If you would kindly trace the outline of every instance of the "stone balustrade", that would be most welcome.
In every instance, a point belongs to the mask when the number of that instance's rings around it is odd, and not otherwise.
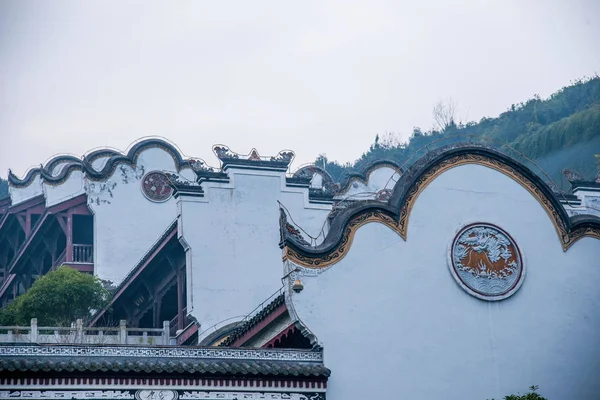
[[[0,326],[0,343],[34,343],[57,344],[72,344],[141,345],[171,345],[169,321],[163,321],[163,328],[136,328],[126,327],[126,320],[121,320],[117,327],[85,327],[81,319],[77,320],[71,327],[39,327],[36,318],[32,318],[30,326]]]

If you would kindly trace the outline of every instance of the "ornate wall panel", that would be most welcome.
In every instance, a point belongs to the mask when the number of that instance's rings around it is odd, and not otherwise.
[[[453,276],[461,287],[470,294],[484,300],[501,300],[510,296],[516,292],[522,283],[525,276],[525,270],[520,250],[512,237],[498,227],[490,224],[481,223],[467,225],[459,231],[452,243],[449,253],[448,265]]]

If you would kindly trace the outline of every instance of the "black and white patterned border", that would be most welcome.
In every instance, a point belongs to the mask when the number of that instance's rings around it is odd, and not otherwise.
[[[2,345],[0,349],[0,357],[15,356],[32,356],[36,357],[55,356],[112,357],[145,357],[178,358],[213,359],[271,360],[315,362],[323,362],[322,352],[316,351],[279,350],[216,348],[146,347],[106,346],[36,346]]]

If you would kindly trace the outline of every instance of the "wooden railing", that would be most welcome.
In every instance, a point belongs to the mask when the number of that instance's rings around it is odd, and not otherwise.
[[[167,345],[172,344],[169,332],[169,321],[163,321],[163,328],[156,329],[148,328],[127,328],[125,320],[121,320],[118,327],[83,327],[83,320],[78,320],[70,327],[37,327],[37,319],[33,318],[30,326],[0,326],[0,343],[42,343],[65,344],[107,344],[114,345],[118,344],[139,345]]]
[[[86,263],[93,264],[93,245],[77,244],[73,244],[73,263]]]
[[[178,315],[176,315],[170,322],[170,334],[172,337],[176,336],[176,332],[178,331]],[[186,306],[183,310],[183,328],[185,329],[192,321],[187,314],[187,308]]]

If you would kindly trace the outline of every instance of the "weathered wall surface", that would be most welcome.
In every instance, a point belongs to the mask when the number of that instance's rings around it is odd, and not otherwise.
[[[152,202],[145,197],[141,188],[141,181],[145,174],[152,171],[169,171],[176,172],[176,166],[173,157],[161,148],[147,148],[139,154],[135,168],[125,164],[118,164],[111,176],[102,181],[85,180],[86,190],[88,197],[88,204],[94,215],[95,267],[95,275],[118,284],[135,265],[167,228],[177,218],[177,205],[173,198],[161,203]]]
[[[552,400],[596,399],[600,390],[597,373],[600,369],[600,297],[597,290],[600,285],[600,240],[583,238],[564,253],[551,220],[535,198],[519,184],[497,171],[478,165],[463,165],[445,172],[435,179],[419,196],[411,213],[406,242],[384,225],[371,223],[358,229],[351,248],[345,258],[317,276],[303,276],[304,290],[298,294],[292,293],[292,305],[301,320],[318,338],[325,350],[325,363],[333,372],[328,388],[328,399],[384,398],[480,400],[524,391],[532,384],[540,385],[543,394]],[[451,242],[461,227],[474,222],[494,223],[510,234],[520,248],[526,268],[524,283],[512,297],[495,303],[477,299],[461,288],[450,273],[447,256]]]
[[[9,192],[11,200],[13,206],[35,197],[43,194],[43,186],[41,177],[38,173],[28,185],[20,187],[9,186]]]
[[[307,189],[285,187],[285,172],[229,168],[227,172],[230,178],[230,183],[203,182],[205,197],[196,202],[181,201],[180,233],[192,250],[188,251],[187,269],[188,295],[187,304],[188,310],[202,325],[200,338],[214,332],[214,329],[243,317],[281,287],[283,272],[281,261],[281,251],[277,245],[280,239],[278,200],[289,210],[291,216],[312,236],[317,236],[330,209],[330,205],[309,204]]]
[[[56,205],[85,193],[84,176],[82,171],[75,170],[70,173],[67,179],[59,184],[50,184],[46,182],[43,183],[44,194],[46,201],[46,206],[49,207]]]

